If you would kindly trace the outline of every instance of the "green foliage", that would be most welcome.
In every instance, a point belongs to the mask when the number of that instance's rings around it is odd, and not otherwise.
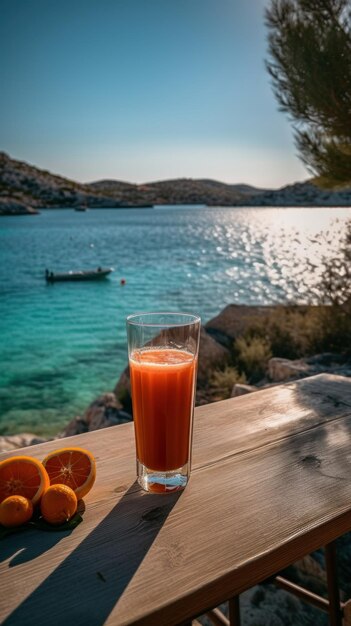
[[[249,327],[245,334],[246,341],[253,341],[253,338],[259,338],[268,348],[271,356],[294,359],[310,356],[322,352],[336,352],[342,354],[351,353],[351,311],[348,306],[334,304],[303,307],[279,307],[271,313],[267,320],[257,320],[256,324]],[[254,382],[250,363],[244,365],[241,359],[241,355],[237,353],[237,361],[246,373],[249,379]],[[240,344],[241,340],[237,339],[236,346]],[[264,359],[262,359],[262,372]]]
[[[212,375],[210,382],[211,387],[218,396],[223,399],[229,398],[231,394],[234,384],[239,383],[247,383],[246,378],[244,374],[239,373],[237,369],[233,367],[226,366],[224,370],[215,370]]]
[[[351,354],[351,220],[347,225],[344,241],[343,241],[338,255],[325,263],[322,281],[320,286],[322,294],[321,299],[322,304],[328,305],[321,309],[320,314],[320,347],[323,349]]]
[[[281,110],[288,113],[293,123],[296,144],[302,159],[310,170],[319,176],[318,182],[331,186],[351,183],[351,126],[350,122],[351,102],[351,13],[349,0],[271,0],[270,8],[266,12],[266,24],[268,29],[269,59],[266,65],[272,78],[273,88]]]
[[[351,357],[351,221],[346,225],[346,233],[338,254],[335,258],[324,262],[324,272],[321,284],[317,285],[321,294],[319,304],[312,306],[281,306],[272,308],[269,314],[252,319],[242,336],[236,339],[232,352],[232,361],[235,367],[226,367],[224,371],[215,371],[209,383],[217,397],[224,398],[229,397],[234,383],[242,382],[258,383],[265,375],[269,359],[273,356],[294,359],[311,356],[323,352],[332,352]]]
[[[312,354],[314,349],[319,343],[321,331],[320,326],[320,311],[318,307],[297,307],[293,306],[285,307],[282,306],[273,311],[266,323],[264,327],[265,335],[270,346],[272,355],[290,359],[295,359]]]
[[[324,263],[324,271],[322,281],[320,286],[322,293],[321,299],[323,304],[328,304],[340,306],[342,305],[351,312],[351,220],[347,224],[344,240],[340,247],[339,254]]]
[[[351,310],[337,304],[332,306],[324,307],[319,311],[319,332],[318,339],[315,344],[313,352],[334,352],[350,356],[351,354]]]
[[[237,353],[237,361],[241,369],[248,377],[252,383],[258,382],[265,374],[267,367],[267,363],[272,355],[270,344],[266,339],[258,336],[254,336],[250,337],[240,337],[236,339],[235,345],[235,349]]]

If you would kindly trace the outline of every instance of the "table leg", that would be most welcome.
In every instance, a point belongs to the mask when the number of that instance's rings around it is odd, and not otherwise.
[[[229,619],[225,616],[219,608],[216,608],[206,612],[206,614],[209,618],[211,622],[214,626],[240,626],[240,615],[239,596],[235,596],[229,600]]]
[[[336,542],[331,542],[325,546],[325,557],[326,565],[327,581],[329,604],[329,621],[331,626],[342,626],[342,616],[340,604],[340,598],[338,584],[336,550]]]
[[[229,601],[229,618],[230,626],[240,626],[240,603],[239,596],[233,596]]]

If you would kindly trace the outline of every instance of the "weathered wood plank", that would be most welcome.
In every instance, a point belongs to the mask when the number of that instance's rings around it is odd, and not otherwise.
[[[204,406],[197,409],[194,433],[194,466],[206,464],[243,451],[283,438],[292,434],[313,428],[318,424],[335,420],[351,412],[351,388],[350,379],[323,374],[296,382],[276,386],[237,398]]]
[[[350,379],[338,376],[323,374],[299,381],[268,388],[248,395],[195,408],[194,432],[193,469],[247,450],[313,427],[318,424],[335,420],[351,412],[351,388]],[[29,449],[31,454],[40,458],[57,447],[63,441],[69,445],[79,445],[90,448],[99,459],[99,454],[108,463],[109,446],[105,444],[113,442],[112,453],[118,463],[119,469],[127,458],[134,471],[134,436],[132,424],[125,424],[97,431],[33,446]],[[29,450],[25,448],[14,452],[0,454],[0,459],[15,455],[24,454]]]
[[[61,441],[88,447],[97,456],[98,478],[93,491],[87,496],[84,521],[72,534],[28,532],[12,536],[0,543],[0,618],[7,624],[111,624],[170,625],[180,623],[265,578],[314,549],[330,541],[351,528],[350,436],[351,432],[351,381],[337,377],[322,376],[197,409],[194,443],[194,469],[188,488],[180,495],[159,496],[142,493],[136,484],[132,425],[120,426]],[[30,448],[40,458],[57,446],[57,441]]]

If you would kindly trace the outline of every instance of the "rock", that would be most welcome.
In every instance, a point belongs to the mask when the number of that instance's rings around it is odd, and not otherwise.
[[[118,416],[119,411],[122,407],[113,393],[105,393],[94,401],[88,408],[84,415],[84,417],[88,425],[88,431],[95,430],[119,423]]]
[[[324,353],[316,355],[304,359],[304,362],[308,365],[310,373],[315,374],[325,372],[343,376],[351,377],[351,356],[346,356],[341,354],[331,353]]]
[[[268,360],[268,374],[271,381],[275,382],[279,382],[287,380],[294,378],[294,379],[309,375],[309,369],[308,365],[301,360],[297,361],[294,361],[287,359],[275,357]]]
[[[231,395],[231,397],[236,397],[248,394],[253,392],[258,391],[258,388],[254,386],[241,383],[235,383],[233,387]]]
[[[223,368],[229,361],[230,357],[230,353],[228,349],[218,343],[206,332],[205,328],[201,328],[198,364],[198,386],[206,385],[214,370]]]
[[[314,579],[319,583],[323,585],[326,583],[327,579],[326,572],[325,570],[312,555],[307,555],[293,565],[305,578]],[[306,584],[306,581],[303,582]]]
[[[96,399],[88,408],[82,417],[78,416],[72,419],[61,434],[64,437],[100,429],[119,424],[128,422],[132,420],[131,415],[122,409],[122,406],[114,393],[105,393]]]
[[[296,379],[321,373],[327,373],[351,377],[351,358],[339,354],[329,353],[323,353],[303,359],[293,360],[278,358],[273,358],[268,361],[268,374],[271,381],[276,382],[282,382],[288,380]]]
[[[334,353],[322,353],[320,354],[314,355],[306,358],[305,361],[307,364],[315,366],[330,367],[343,365],[345,361],[345,357],[343,355]]]
[[[42,443],[47,440],[43,438],[31,433],[22,433],[17,435],[7,436],[0,436],[0,452],[4,452],[13,451],[25,447]]]
[[[122,373],[114,389],[114,393],[124,410],[131,414],[132,412],[131,391],[129,369],[129,365]]]
[[[9,197],[5,196],[0,196],[0,216],[25,215],[34,215],[39,213],[38,211],[25,203]]]
[[[60,437],[69,437],[75,435],[84,433],[88,431],[88,425],[86,421],[83,417],[77,416],[71,420],[60,435]]]
[[[227,348],[231,348],[235,339],[244,333],[247,328],[255,322],[258,318],[261,319],[269,316],[275,307],[265,306],[251,306],[231,304],[225,307],[220,314],[209,321],[205,326],[206,332],[219,343]]]

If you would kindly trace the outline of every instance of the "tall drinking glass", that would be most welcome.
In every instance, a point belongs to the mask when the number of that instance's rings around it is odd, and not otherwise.
[[[138,482],[146,491],[159,492],[168,492],[183,489],[187,484],[190,474],[192,438],[192,428],[201,319],[197,316],[188,314],[168,313],[143,313],[127,316],[127,332],[133,412],[135,431]]]

